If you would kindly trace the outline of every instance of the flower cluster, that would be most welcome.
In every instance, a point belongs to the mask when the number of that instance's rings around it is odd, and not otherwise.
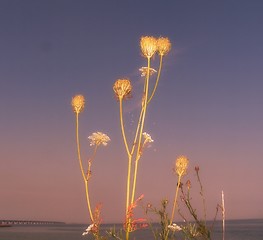
[[[141,72],[141,77],[143,77],[147,75],[148,67],[142,67],[138,70]],[[155,69],[151,68],[149,68],[149,74],[150,76],[157,72]]]
[[[86,230],[82,233],[83,236],[88,234],[93,231],[94,224],[90,224]]]
[[[168,225],[168,229],[174,232],[180,231],[183,229],[181,227],[174,223],[170,225]]]
[[[102,145],[106,146],[110,140],[110,138],[105,134],[101,132],[93,132],[95,133],[91,133],[93,134],[87,138],[90,140],[90,146],[98,146],[102,144]]]

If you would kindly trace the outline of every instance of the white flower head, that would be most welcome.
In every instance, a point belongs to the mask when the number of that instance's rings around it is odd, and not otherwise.
[[[170,225],[168,225],[168,229],[174,232],[180,231],[183,229],[181,227],[174,223]]]
[[[151,138],[150,134],[149,134],[145,132],[143,134],[144,140],[144,144],[149,143],[151,143],[155,141]]]
[[[147,75],[148,67],[142,67],[138,70],[141,72],[141,76],[143,77]],[[155,69],[151,68],[149,68],[149,74],[150,76],[157,72]]]
[[[92,225],[89,225],[87,229],[82,233],[82,236],[89,234],[89,233],[92,229],[94,226],[94,224],[90,224]]]
[[[91,133],[93,134],[87,138],[90,140],[90,146],[96,146],[94,145],[98,146],[102,144],[104,146],[106,146],[110,140],[110,138],[105,134],[101,132],[93,132],[95,133]]]

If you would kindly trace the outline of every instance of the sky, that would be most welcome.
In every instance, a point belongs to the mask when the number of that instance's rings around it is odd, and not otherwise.
[[[138,114],[138,107],[143,85],[138,69],[147,64],[140,52],[139,43],[141,36],[169,37],[173,49],[165,58],[159,86],[147,112],[145,131],[151,134],[155,142],[145,150],[139,166],[137,196],[144,194],[144,204],[150,203],[159,207],[161,199],[168,199],[170,211],[178,178],[173,172],[174,162],[179,155],[186,155],[190,162],[188,173],[183,180],[191,179],[193,186],[193,204],[202,217],[202,206],[195,174],[194,167],[199,165],[207,206],[207,218],[213,218],[217,204],[221,202],[221,190],[225,193],[226,219],[262,218],[263,151],[263,113],[262,44],[263,2],[259,0],[251,1],[238,0],[219,1],[139,0],[127,1],[107,0],[85,1],[53,0],[37,1],[1,0],[0,5],[0,213],[0,219],[50,220],[71,223],[84,223],[89,221],[85,198],[85,191],[77,159],[75,136],[75,118],[70,103],[75,94],[84,94],[86,101],[85,111],[80,115],[80,137],[83,159],[87,159],[93,153],[87,137],[98,130],[105,133],[112,139],[108,145],[100,148],[93,163],[90,189],[92,209],[98,203],[102,203],[102,222],[120,222],[124,219],[127,167],[127,161],[119,123],[119,106],[112,89],[114,82],[120,78],[129,78],[133,86],[133,97],[124,104],[125,127],[129,136],[133,136]],[[179,221],[181,217],[176,214],[175,219]],[[159,62],[156,56],[154,63]]]

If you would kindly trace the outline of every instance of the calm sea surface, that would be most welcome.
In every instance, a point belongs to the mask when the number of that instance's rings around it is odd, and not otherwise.
[[[90,235],[82,236],[82,232],[84,231],[87,226],[85,225],[76,225],[66,224],[64,225],[35,226],[23,226],[1,227],[0,230],[0,240],[82,240],[86,239],[88,240],[92,239]],[[263,239],[263,219],[259,220],[232,220],[226,221],[226,227],[225,240],[259,240]],[[149,240],[153,238],[152,234],[150,230],[140,230],[132,234],[131,239]],[[219,222],[215,226],[212,240],[222,240],[221,226]],[[107,228],[107,229],[113,225],[103,225],[102,230]],[[118,226],[116,224],[116,229]]]

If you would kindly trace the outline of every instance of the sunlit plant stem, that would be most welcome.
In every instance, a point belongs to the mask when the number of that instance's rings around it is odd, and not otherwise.
[[[136,184],[137,180],[138,164],[141,154],[141,150],[142,134],[144,126],[145,119],[147,107],[148,97],[149,84],[150,70],[150,57],[148,57],[147,60],[147,75],[145,81],[145,89],[143,98],[142,109],[142,117],[141,122],[138,123],[139,126],[140,124],[140,130],[138,138],[138,143],[135,161],[134,175],[133,182],[133,187],[132,192],[131,203],[133,203],[135,196]]]
[[[92,213],[90,201],[89,194],[88,180],[84,172],[81,156],[80,151],[79,133],[79,113],[76,113],[76,136],[77,146],[78,158],[81,172],[85,185],[85,190],[87,203],[88,209],[90,216],[92,223],[93,221],[93,215]]]

